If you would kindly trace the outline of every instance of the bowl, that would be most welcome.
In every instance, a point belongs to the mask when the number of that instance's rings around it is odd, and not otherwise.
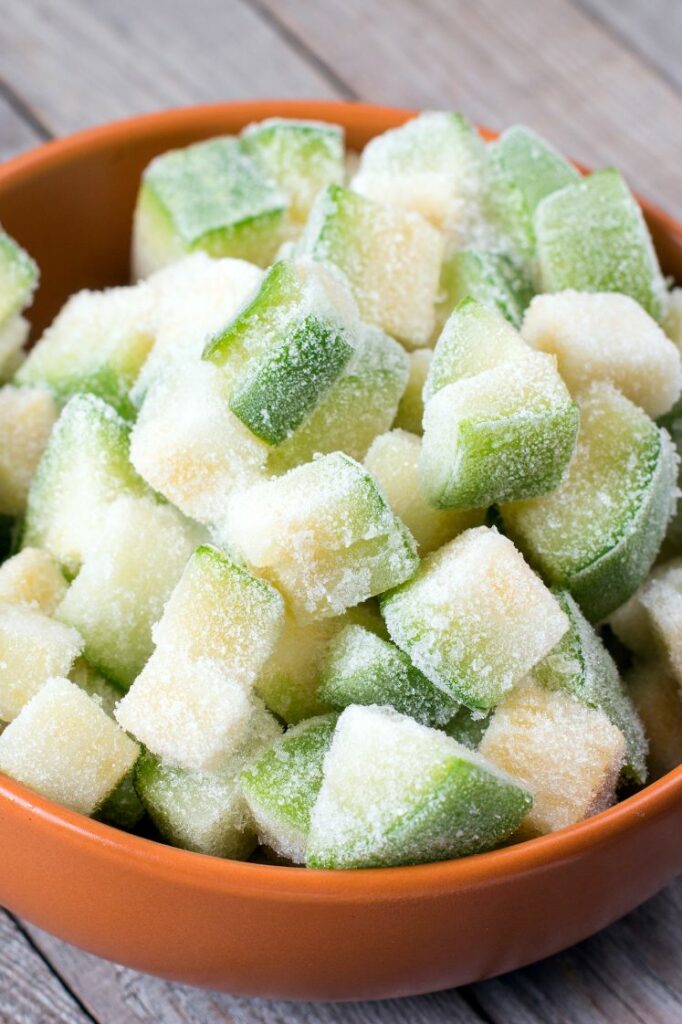
[[[372,999],[416,994],[476,981],[526,965],[580,941],[634,908],[671,880],[682,869],[682,767],[601,814],[559,832],[510,847],[460,860],[410,867],[334,872],[219,860],[179,850],[112,829],[61,807],[0,776],[0,902],[13,912],[69,942],[105,958],[167,978],[241,994],[290,999],[323,1000]],[[138,117],[84,132],[17,157],[0,168],[0,222],[37,258],[44,276],[31,316],[38,331],[73,290],[122,283],[127,279],[131,216],[141,170],[156,153],[212,135],[236,131],[250,121],[276,115],[332,120],[345,125],[350,146],[359,147],[375,134],[403,122],[413,112],[359,104],[299,101],[265,101],[204,106]],[[642,203],[665,271],[682,279],[682,227],[650,204]]]

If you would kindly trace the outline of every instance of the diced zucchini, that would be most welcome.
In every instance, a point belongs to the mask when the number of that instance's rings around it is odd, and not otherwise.
[[[30,323],[21,314],[13,314],[4,324],[0,325],[0,383],[4,383],[10,380],[21,365],[26,355],[25,348],[30,332]]]
[[[39,275],[38,267],[26,251],[4,231],[0,228],[0,326],[4,328],[10,320],[30,303],[38,283]]]
[[[47,615],[52,615],[66,593],[67,584],[59,564],[48,552],[35,548],[26,548],[0,565],[0,602],[25,605],[36,608]]]
[[[40,389],[26,389],[7,386],[0,389],[0,514],[13,516],[23,514],[30,486],[58,415],[57,407],[51,395]]]
[[[418,565],[415,542],[403,524],[393,515],[369,474],[349,457],[336,452],[291,470],[283,476],[249,488],[232,499],[227,520],[227,536],[255,571],[271,580],[284,594],[299,622],[333,616],[409,578]]]
[[[607,383],[595,383],[579,399],[581,427],[576,451],[565,476],[554,493],[502,507],[505,529],[530,561],[552,585],[569,590],[590,622],[600,621],[625,602],[644,580],[656,556],[675,504],[677,458],[668,434],[659,428],[639,409]]]
[[[536,210],[535,224],[542,291],[554,292],[570,289],[595,292],[618,292],[632,296],[654,319],[660,319],[665,310],[665,284],[642,212],[618,171],[604,168],[575,184],[561,189],[543,199]]]
[[[494,847],[514,832],[531,804],[531,798],[515,781],[472,751],[437,730],[430,729],[387,708],[349,707],[341,716],[324,763],[324,779],[312,812],[306,862],[310,868],[363,868],[427,862],[467,855]]]
[[[625,678],[628,691],[643,723],[649,747],[648,764],[650,781],[654,781],[677,767],[682,761],[682,699],[678,680],[658,660],[638,664],[628,672]]]
[[[355,296],[363,319],[378,326],[411,349],[428,343],[435,324],[434,306],[437,296],[440,268],[444,247],[443,236],[417,213],[377,203],[340,186],[330,186],[315,202],[301,241],[301,250],[315,259],[336,266],[346,275]]]
[[[79,657],[74,663],[68,678],[86,692],[113,719],[115,708],[122,695],[122,690],[116,685],[106,678],[83,658]]]
[[[440,279],[440,297],[437,306],[437,316],[439,323],[443,324],[452,311],[467,297],[473,298],[485,306],[498,311],[515,327],[520,326],[525,308],[533,293],[532,287],[523,270],[517,267],[506,254],[472,249],[462,249],[454,252],[443,262]]]
[[[524,838],[557,830],[597,813],[614,802],[616,785],[625,757],[626,743],[623,735],[602,710],[587,706],[568,693],[547,690],[531,682],[517,688],[495,711],[480,744],[480,752],[493,763],[510,774],[532,794],[534,803],[523,822],[521,834]]]
[[[449,736],[466,747],[476,751],[479,746],[486,729],[489,723],[492,712],[486,713],[472,710],[463,705],[458,708],[451,720],[443,726],[443,731]]]
[[[673,287],[666,297],[665,306],[665,312],[662,322],[662,326],[666,334],[675,344],[678,348],[678,350],[682,350],[682,287]]]
[[[399,403],[393,426],[418,435],[422,434],[423,423],[424,405],[422,392],[428,375],[433,355],[432,349],[418,349],[408,354],[409,360],[409,374],[406,388]]]
[[[95,815],[96,819],[105,823],[126,831],[133,831],[144,816],[145,810],[138,796],[134,786],[134,767],[123,778],[100,806]]]

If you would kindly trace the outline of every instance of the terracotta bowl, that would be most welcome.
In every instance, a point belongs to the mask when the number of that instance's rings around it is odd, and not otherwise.
[[[120,832],[59,807],[6,779],[0,779],[0,900],[7,908],[79,947],[140,970],[229,992],[293,999],[341,1000],[392,997],[440,989],[486,978],[548,956],[596,932],[650,897],[682,869],[682,766],[634,796],[581,824],[530,842],[461,860],[414,867],[348,872],[325,872],[218,860],[178,850]],[[45,324],[72,290],[126,281],[131,215],[141,170],[157,152],[211,135],[237,131],[248,121],[278,114],[332,120],[346,126],[350,145],[359,147],[373,135],[405,120],[409,111],[340,103],[274,101],[215,105],[145,116],[88,131],[20,156],[0,169],[0,222],[34,254],[43,270],[42,284],[32,315],[37,328]],[[643,204],[664,268],[682,279],[682,226],[648,204]]]

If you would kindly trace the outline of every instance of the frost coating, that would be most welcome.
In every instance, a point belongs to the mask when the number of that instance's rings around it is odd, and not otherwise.
[[[481,527],[467,531],[424,560],[415,578],[383,599],[382,610],[392,640],[408,654],[412,662],[437,686],[471,708],[486,710],[493,706],[557,644],[570,624],[555,598],[531,570],[509,540],[491,528]]]
[[[0,515],[21,515],[25,509],[31,482],[35,474],[58,415],[58,409],[51,395],[40,389],[18,388],[7,386],[0,389],[0,434],[2,441],[0,448]]]
[[[409,374],[407,384],[399,404],[393,424],[394,428],[399,428],[417,435],[421,435],[424,409],[424,404],[422,394],[433,356],[432,349],[419,349],[409,353]]]
[[[43,612],[47,615],[52,615],[64,596],[68,585],[59,565],[49,553],[37,548],[26,548],[0,565],[0,602],[26,605]]]

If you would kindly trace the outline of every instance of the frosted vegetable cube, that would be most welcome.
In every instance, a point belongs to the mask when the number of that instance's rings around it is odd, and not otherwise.
[[[424,407],[422,393],[428,374],[433,356],[432,349],[419,349],[409,353],[409,374],[406,387],[398,407],[393,426],[418,435],[422,435],[422,426]]]
[[[625,679],[628,691],[641,718],[648,741],[648,764],[650,781],[654,781],[675,768],[682,762],[682,699],[678,680],[658,661],[640,663],[628,672]]]
[[[5,327],[13,317],[20,313],[30,302],[38,283],[39,272],[36,264],[26,251],[4,231],[0,228],[0,327]]]
[[[218,368],[207,362],[197,361],[181,367],[172,367],[156,379],[148,391],[132,433],[130,455],[132,463],[146,482],[188,515],[204,523],[218,523],[224,514],[228,498],[233,490],[248,486],[264,476],[268,446],[253,435],[229,409],[227,383]]]
[[[88,661],[121,687],[127,688],[141,671],[153,651],[152,626],[160,617],[167,599],[178,581],[195,545],[197,531],[171,506],[158,504],[151,499],[122,496],[110,505],[102,517],[101,532],[87,549],[83,566],[56,612],[57,619],[78,630],[85,642],[84,654]]]
[[[579,418],[578,411],[557,371],[554,358],[528,350],[527,354],[441,388],[426,404],[419,471],[421,489],[428,503],[437,508],[474,508],[550,492],[558,486],[575,449]]]
[[[502,235],[508,239],[513,249],[529,261],[535,253],[534,213],[540,201],[557,190],[576,183],[581,179],[578,171],[567,162],[553,146],[525,126],[517,125],[506,129],[498,139],[487,146],[486,185],[483,206],[487,217]]]
[[[137,759],[139,748],[106,714],[102,709],[75,684],[64,678],[51,678],[0,736],[0,770],[46,797],[83,814],[90,815],[99,807],[130,770]]]
[[[344,281],[312,261],[280,261],[269,270],[256,294],[228,326],[209,341],[203,357],[222,367],[229,383],[230,408],[254,434],[269,444],[279,444],[294,432],[312,412],[340,375],[352,356],[354,335],[357,328],[357,310]]]
[[[337,715],[328,715],[309,719],[290,729],[241,774],[242,788],[257,827],[259,841],[295,863],[304,863],[312,809],[322,784],[324,757],[330,745],[336,724]]]
[[[0,565],[0,602],[32,606],[48,615],[52,615],[66,592],[67,584],[59,564],[48,552],[35,548],[26,548]]]
[[[429,681],[410,661],[407,655],[392,644],[359,625],[351,624],[342,629],[328,646],[321,676],[319,696],[329,706],[340,711],[352,704],[390,706],[426,725],[443,725],[451,719],[456,709],[455,701]]]
[[[134,278],[145,277],[189,252],[199,249],[214,257],[239,257],[266,267],[271,262],[283,238],[283,226],[286,209],[286,199],[279,189],[259,172],[256,166],[242,151],[237,139],[222,136],[165,153],[153,159],[144,172],[134,216],[132,263]]]
[[[109,405],[93,395],[76,395],[68,402],[53,430],[30,488],[23,541],[24,546],[45,547],[71,574],[77,571],[90,544],[100,533],[102,516],[106,507],[119,495],[143,495],[147,489],[129,461],[129,426]]]
[[[214,259],[199,250],[152,274],[142,286],[147,296],[149,322],[154,336],[153,347],[131,391],[131,399],[139,407],[151,385],[171,368],[189,369],[199,359],[209,338],[224,328],[257,290],[263,277],[263,271],[251,263],[233,258]]]
[[[310,868],[362,868],[427,862],[472,854],[498,845],[515,830],[531,804],[530,796],[509,777],[475,753],[444,734],[386,708],[352,706],[342,714],[324,764],[324,779],[312,812],[306,862]]]
[[[280,735],[281,731],[274,718],[260,706],[255,705],[243,738],[233,753],[224,759],[214,771],[191,770],[166,763],[147,751],[140,758],[135,769],[135,784],[147,812],[164,839],[175,846],[208,855],[237,859],[247,858],[256,846],[256,832],[252,816],[241,791],[239,776],[242,769]]]
[[[558,369],[573,394],[596,380],[607,380],[654,418],[668,411],[679,398],[682,385],[682,365],[679,352],[655,321],[630,296],[613,293],[582,293],[568,290],[554,294],[535,296],[526,312],[522,330],[523,337],[533,348],[556,355],[558,362]]]
[[[584,617],[575,601],[568,592],[558,592],[556,596],[571,625],[556,647],[533,670],[533,679],[547,689],[571,694],[589,707],[600,708],[614,725],[619,728],[626,740],[626,757],[623,769],[625,776],[640,784],[645,782],[647,773],[646,762],[647,747],[642,725],[619,675],[617,667],[598,635]]]
[[[485,306],[498,311],[515,327],[520,325],[525,307],[532,294],[532,288],[524,272],[515,265],[509,257],[504,254],[472,249],[462,249],[454,252],[443,262],[440,279],[440,296],[437,308],[437,318],[442,324],[459,303],[467,297],[473,298]]]
[[[289,217],[292,227],[300,226],[305,222],[315,197],[326,186],[344,182],[344,134],[341,126],[322,122],[275,118],[248,125],[242,132],[240,138],[242,150],[249,156],[262,174],[275,183],[279,190],[287,197]]]
[[[152,633],[157,646],[169,652],[178,651],[193,659],[211,659],[228,668],[231,677],[248,686],[252,683],[275,649],[282,630],[284,618],[284,602],[275,588],[234,563],[227,555],[208,545],[196,548]]]
[[[438,509],[428,504],[420,489],[419,482],[419,463],[422,445],[420,438],[403,430],[394,430],[375,438],[365,458],[365,467],[374,477],[395,514],[404,522],[416,540],[421,556],[435,550],[467,528],[484,524],[484,510],[449,510]]]
[[[121,689],[105,677],[81,656],[74,663],[69,674],[69,679],[87,693],[110,717],[114,718],[115,707],[122,695]]]
[[[477,750],[491,718],[492,712],[486,713],[472,710],[463,705],[461,705],[450,720],[442,727],[444,732],[449,736],[465,746],[473,750]]]
[[[479,216],[479,202],[482,188],[485,147],[474,127],[460,114],[434,111],[423,113],[397,128],[391,129],[372,139],[363,150],[357,172],[351,182],[351,189],[371,199],[417,212],[460,244],[469,237]]]
[[[547,690],[533,683],[528,683],[513,692],[494,712],[478,750],[490,761],[510,774],[533,795],[533,806],[522,824],[522,834],[526,837],[555,831],[602,811],[614,801],[616,784],[624,761],[626,745],[623,735],[602,710],[589,707],[567,693]]]
[[[255,686],[256,691],[272,711],[289,724],[295,724],[304,719],[324,713],[328,709],[318,695],[318,690],[324,659],[329,642],[343,627],[346,619],[342,616],[301,624],[291,615],[287,614],[277,646],[259,674]]]
[[[410,578],[418,564],[415,542],[403,524],[393,514],[371,477],[355,461],[337,452],[293,469],[283,476],[255,486],[235,496],[230,503],[226,533],[253,569],[273,582],[285,596],[295,616],[301,621],[333,616]]]
[[[30,323],[22,315],[16,314],[9,317],[5,324],[0,325],[0,384],[10,380],[21,365],[25,357],[24,347],[30,334]]]
[[[438,687],[470,708],[486,710],[496,704],[556,645],[569,627],[569,620],[555,598],[525,562],[510,540],[493,529],[481,527],[469,530],[424,559],[415,578],[382,599],[382,611],[392,640],[407,653],[413,663]]]
[[[330,186],[315,202],[301,241],[301,250],[316,259],[336,266],[346,275],[355,296],[363,319],[378,326],[411,349],[428,343],[435,324],[434,306],[437,295],[440,269],[444,248],[443,235],[418,214],[375,202],[339,186]]]
[[[134,408],[129,393],[152,346],[153,340],[148,312],[148,297],[142,287],[122,287],[100,291],[81,291],[71,297],[31,351],[16,375],[16,382],[28,386],[41,386],[51,390],[59,402],[64,402],[75,393],[91,393],[106,401],[125,417],[134,415]]]
[[[605,168],[548,196],[539,204],[534,218],[542,291],[555,292],[570,289],[595,292],[619,292],[631,296],[655,319],[660,319],[664,311],[665,285],[642,211],[618,171]]]
[[[39,389],[18,388],[7,386],[0,389],[0,515],[21,515],[24,511],[30,485],[48,441],[58,413],[54,400],[49,393]]]
[[[128,772],[100,806],[94,817],[99,821],[127,831],[133,831],[144,816],[145,810],[138,796],[134,786],[134,768]]]
[[[682,685],[682,558],[664,565],[642,589],[639,599],[643,612],[647,616],[653,638],[666,660],[679,684]]]
[[[23,707],[41,688],[49,677],[67,675],[76,657],[82,652],[83,640],[75,630],[55,621],[36,609],[20,605],[0,604],[0,720],[11,721],[18,715]]]
[[[660,597],[664,602],[667,597],[673,597],[669,590],[675,591],[682,588],[682,559],[678,558],[660,563],[652,571],[640,588],[620,607],[609,617],[608,624],[619,640],[630,650],[643,657],[656,658],[665,652],[656,629],[653,616],[650,612]],[[662,590],[659,584],[663,584]]]
[[[405,391],[408,373],[408,356],[401,345],[375,327],[362,324],[356,336],[353,355],[339,377],[306,420],[292,436],[270,451],[268,469],[278,474],[312,459],[314,455],[341,451],[358,460],[363,459],[374,438],[389,429],[395,418],[399,402]]]
[[[505,529],[530,561],[552,585],[569,590],[590,622],[600,621],[625,602],[645,579],[660,547],[676,498],[676,455],[669,437],[639,409],[607,383],[595,383],[578,399],[581,426],[576,452],[561,483],[552,494],[506,506],[502,510]]]
[[[663,329],[668,337],[675,343],[679,350],[682,350],[682,287],[674,287],[666,297],[665,308],[665,313],[662,322]]]

